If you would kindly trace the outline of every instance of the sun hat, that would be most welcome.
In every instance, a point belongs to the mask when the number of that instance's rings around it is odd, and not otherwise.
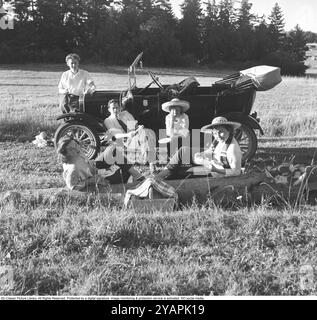
[[[162,110],[166,112],[170,112],[170,109],[173,107],[180,107],[182,108],[182,112],[186,112],[190,107],[190,106],[189,102],[183,100],[177,99],[179,98],[175,98],[170,101],[166,102],[162,104]]]
[[[218,126],[228,125],[233,127],[234,130],[239,128],[241,125],[240,123],[228,121],[227,118],[223,117],[215,117],[217,118],[213,119],[212,123],[201,128],[201,132],[206,133],[212,133],[212,129],[213,129]]]

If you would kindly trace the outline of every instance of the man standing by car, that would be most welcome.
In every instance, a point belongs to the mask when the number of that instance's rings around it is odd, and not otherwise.
[[[72,53],[67,55],[65,60],[69,70],[63,73],[60,80],[58,87],[60,96],[60,108],[63,113],[67,113],[73,111],[79,107],[79,96],[87,93],[92,94],[96,89],[94,82],[88,72],[79,68],[80,56],[74,53]]]

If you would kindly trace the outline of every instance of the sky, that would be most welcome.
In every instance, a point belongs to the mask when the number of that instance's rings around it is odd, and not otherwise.
[[[281,8],[284,15],[285,27],[286,31],[293,29],[297,24],[305,31],[311,31],[317,33],[317,0],[250,0],[249,2],[253,4],[251,12],[259,15],[263,15],[269,16],[276,2]],[[179,17],[181,16],[180,5],[185,1],[181,0],[171,0],[172,6],[176,16]],[[216,0],[217,4],[221,0]]]

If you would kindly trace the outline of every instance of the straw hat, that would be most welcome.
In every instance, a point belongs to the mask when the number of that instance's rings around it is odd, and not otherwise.
[[[166,102],[162,104],[162,110],[166,112],[170,112],[171,107],[180,107],[182,108],[182,112],[186,112],[190,107],[190,106],[189,102],[183,100],[177,99],[179,98],[175,98],[170,101]]]
[[[240,123],[228,121],[225,117],[215,117],[217,118],[213,119],[212,123],[201,128],[201,132],[208,133],[212,133],[212,129],[218,126],[228,125],[233,127],[234,130],[239,128],[241,125]]]

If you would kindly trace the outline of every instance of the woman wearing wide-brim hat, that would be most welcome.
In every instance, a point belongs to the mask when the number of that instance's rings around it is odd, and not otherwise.
[[[167,142],[168,152],[171,157],[182,145],[183,139],[188,138],[189,128],[189,120],[188,116],[185,112],[191,107],[188,101],[181,100],[177,98],[175,98],[170,101],[166,102],[162,104],[162,110],[169,113],[168,114],[165,119],[167,139],[160,140],[160,142]]]
[[[234,137],[234,131],[240,127],[240,123],[229,121],[224,117],[217,117],[208,125],[201,128],[201,132],[206,133],[210,133],[213,135],[216,145],[213,142],[210,147],[206,150],[204,152],[192,154],[191,148],[185,147],[180,148],[170,160],[165,170],[164,170],[158,175],[160,178],[167,179],[177,171],[184,164],[188,164],[188,159],[193,166],[199,166],[190,172],[200,171],[215,177],[220,176],[238,176],[241,172],[242,153],[238,143]]]

